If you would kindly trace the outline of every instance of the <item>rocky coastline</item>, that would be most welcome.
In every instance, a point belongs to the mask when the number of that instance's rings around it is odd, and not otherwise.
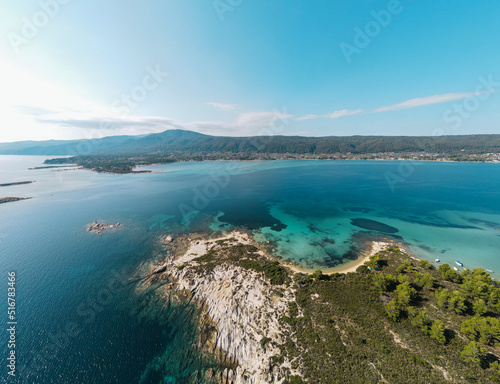
[[[279,347],[284,341],[285,326],[281,323],[281,318],[287,315],[290,302],[294,301],[294,289],[291,284],[275,285],[261,273],[230,262],[221,255],[217,255],[217,265],[203,266],[203,257],[208,254],[241,246],[254,247],[249,235],[239,232],[233,232],[226,236],[215,239],[177,239],[168,242],[175,254],[161,264],[151,265],[149,277],[142,283],[143,288],[151,284],[161,282],[164,289],[180,300],[187,300],[197,303],[203,310],[202,320],[199,325],[200,335],[197,347],[203,351],[216,357],[219,362],[229,367],[212,377],[213,372],[206,372],[214,382],[238,384],[283,383],[290,375],[299,374],[287,359],[280,359],[281,352]],[[264,258],[268,257],[260,250],[256,249],[252,253],[255,257]]]
[[[169,236],[161,238],[160,242],[169,250],[169,256],[164,260],[147,266],[147,276],[138,287],[139,291],[155,284],[159,285],[167,297],[196,303],[202,309],[203,315],[199,325],[199,337],[197,348],[217,358],[220,363],[228,367],[220,373],[208,372],[207,382],[234,384],[287,383],[293,377],[300,377],[300,365],[283,355],[281,349],[290,333],[289,326],[282,319],[289,316],[291,306],[297,307],[295,301],[297,286],[290,277],[296,272],[301,272],[278,262],[266,254],[253,240],[249,233],[235,231],[223,236],[211,239],[195,234],[173,239]],[[369,254],[382,249],[384,243],[376,243]],[[363,264],[367,260],[367,256],[359,259],[357,265]],[[340,271],[346,273],[353,271],[352,267]],[[277,270],[282,275],[273,275]],[[298,317],[302,316],[299,309]]]

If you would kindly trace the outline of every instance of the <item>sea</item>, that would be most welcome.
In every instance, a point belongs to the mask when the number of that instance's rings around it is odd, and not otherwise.
[[[500,277],[500,164],[403,161],[330,161],[295,160],[190,162],[148,166],[137,169],[152,172],[120,175],[99,173],[69,167],[33,169],[44,166],[45,156],[0,156],[0,184],[27,181],[35,183],[0,187],[0,197],[32,197],[28,200],[0,204],[0,295],[4,304],[2,318],[0,382],[11,383],[202,383],[207,369],[218,364],[194,349],[198,311],[192,304],[167,303],[152,290],[139,290],[141,273],[146,263],[168,257],[159,239],[166,235],[178,236],[192,232],[203,232],[210,236],[240,228],[252,231],[256,240],[271,249],[275,256],[308,270],[320,269],[331,272],[353,262],[373,240],[395,240],[416,257],[436,264],[461,262],[467,268],[481,267],[492,270],[495,278]],[[15,275],[15,319],[8,319],[8,274]],[[121,226],[99,234],[87,231],[87,226],[95,220]],[[15,349],[15,376],[8,375],[8,354]],[[11,335],[8,322],[15,322],[14,348],[7,348]]]

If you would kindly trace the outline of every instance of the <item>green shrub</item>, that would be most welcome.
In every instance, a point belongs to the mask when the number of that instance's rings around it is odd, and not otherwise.
[[[361,266],[357,267],[356,272],[359,273],[364,274],[369,273],[369,270],[367,266],[365,265],[359,265]]]
[[[469,339],[473,341],[477,341],[483,344],[493,345],[500,340],[500,322],[497,318],[489,317],[483,317],[475,316],[471,318],[466,320],[462,324],[461,328],[461,332],[466,335]]]
[[[300,376],[298,376],[292,375],[294,376],[290,376],[288,382],[290,384],[303,384],[303,381]]]
[[[399,304],[396,300],[393,300],[384,306],[386,313],[389,318],[390,319],[395,322],[398,321],[401,314],[401,312]]]
[[[399,284],[396,288],[395,292],[396,294],[396,298],[398,302],[402,308],[406,308],[417,296],[417,291],[413,288],[409,282],[405,282],[401,284]]]
[[[476,315],[480,316],[484,315],[487,311],[487,307],[485,301],[482,299],[476,299],[473,303],[473,310]]]
[[[260,343],[263,348],[265,348],[265,346],[272,340],[269,338],[264,336],[261,340]]]
[[[423,310],[421,310],[416,316],[412,318],[411,323],[411,324],[420,328],[424,334],[429,334],[431,325],[432,323],[430,318],[428,314]]]
[[[440,320],[438,319],[433,322],[429,333],[431,337],[437,341],[442,344],[446,344],[447,339],[446,339],[444,323]]]
[[[464,349],[461,353],[461,357],[473,363],[478,365],[483,366],[486,360],[486,353],[479,343],[475,341],[471,341]]]
[[[420,260],[420,262],[419,263],[421,268],[428,269],[433,269],[433,266],[429,261],[425,260]]]

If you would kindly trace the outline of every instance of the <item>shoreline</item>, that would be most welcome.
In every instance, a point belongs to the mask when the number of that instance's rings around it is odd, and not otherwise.
[[[94,172],[114,175],[133,174],[143,174],[152,173],[156,174],[167,173],[164,171],[156,171],[147,169],[147,167],[180,163],[211,162],[216,162],[235,161],[239,162],[290,161],[335,161],[339,162],[352,161],[358,161],[367,162],[371,161],[376,162],[400,162],[404,161],[411,162],[423,162],[446,163],[469,164],[500,164],[500,160],[468,160],[470,161],[443,159],[419,159],[399,158],[389,159],[385,158],[365,159],[354,158],[350,159],[330,159],[308,158],[289,158],[271,159],[268,158],[264,159],[216,159],[194,160],[182,160],[162,163],[155,163],[140,165],[133,165],[131,171],[123,172],[115,172],[108,170],[97,171],[96,169],[87,167],[84,165],[75,165],[69,166],[69,170],[85,169]],[[7,156],[20,156],[18,155],[4,155]],[[26,155],[29,156],[39,156],[37,155]],[[62,165],[58,167],[67,167]],[[52,160],[53,158],[47,159]]]
[[[374,255],[391,246],[397,246],[405,252],[401,243],[390,239],[376,240],[368,241],[369,249],[363,252],[356,260],[352,260],[335,267],[325,268],[316,268],[312,269],[304,267],[296,263],[278,257],[274,255],[260,243],[255,240],[252,232],[245,229],[238,228],[227,232],[220,233],[212,237],[206,234],[191,234],[181,241],[185,243],[186,250],[184,254],[178,254],[174,256],[174,263],[179,264],[180,261],[186,261],[190,259],[195,255],[202,256],[207,249],[205,244],[233,238],[239,243],[244,244],[251,244],[255,246],[259,249],[261,255],[273,261],[277,262],[294,273],[312,274],[319,269],[325,274],[341,273],[343,274],[355,272],[358,267],[364,264]],[[186,257],[189,253],[191,257]]]
[[[205,160],[185,160],[163,163],[156,163],[145,165],[137,165],[133,167],[134,171],[123,173],[116,173],[107,171],[103,173],[113,174],[142,173],[167,173],[163,171],[153,171],[149,170],[141,171],[135,171],[135,169],[146,168],[152,166],[164,165],[181,163],[206,162],[221,162],[236,161],[240,162],[277,161],[335,161],[339,162],[346,161],[358,161],[367,162],[371,161],[382,162],[401,162],[401,161],[418,162],[453,163],[472,164],[500,164],[499,160],[465,161],[462,160],[458,161],[446,159],[447,160],[435,159],[407,159],[403,158],[393,159],[386,159],[382,158],[378,159],[318,159],[284,158],[282,159],[227,159]],[[85,169],[93,170],[94,169],[84,168]]]
[[[344,274],[348,273],[355,272],[358,267],[362,265],[370,259],[370,257],[387,248],[387,247],[396,245],[396,242],[388,241],[370,241],[370,249],[361,255],[356,260],[350,261],[340,266],[323,269],[319,268],[324,274],[342,273]],[[296,273],[302,273],[311,274],[315,272],[315,270],[302,267],[300,265],[290,262],[279,260],[275,257],[271,255],[270,257],[280,262],[284,266]]]

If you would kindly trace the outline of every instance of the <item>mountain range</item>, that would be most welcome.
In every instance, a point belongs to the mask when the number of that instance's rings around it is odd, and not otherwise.
[[[0,155],[7,155],[116,155],[182,153],[268,153],[325,154],[339,153],[346,154],[425,152],[434,153],[474,153],[479,154],[500,152],[500,135],[479,135],[429,136],[331,136],[323,137],[277,136],[235,137],[212,136],[185,130],[169,130],[159,133],[135,136],[111,136],[97,139],[32,141],[26,141],[7,143],[0,143]]]

